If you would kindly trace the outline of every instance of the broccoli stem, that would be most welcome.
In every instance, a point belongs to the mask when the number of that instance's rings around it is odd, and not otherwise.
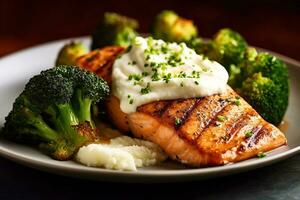
[[[38,117],[36,117],[32,118],[32,123],[30,124],[38,130],[34,132],[37,134],[35,135],[37,135],[43,139],[47,141],[54,141],[58,139],[58,135],[57,132],[50,128],[40,116]]]
[[[77,134],[76,131],[73,126],[78,125],[78,119],[73,110],[71,105],[69,104],[61,104],[56,106],[58,111],[57,118],[55,125],[57,126],[57,129],[64,133],[68,134],[69,137],[66,138],[72,138],[72,135],[76,135]]]
[[[77,112],[76,114],[80,122],[84,122],[88,121],[92,127],[93,128],[95,128],[95,126],[92,119],[91,114],[92,100],[88,98],[84,98],[84,97],[81,90],[77,90],[76,92],[77,106],[78,109],[77,110],[76,108]]]
[[[72,105],[67,103],[68,104],[62,104],[51,106],[46,110],[49,112],[56,112],[52,119],[53,124],[59,134],[57,139],[49,142],[49,143],[40,145],[40,148],[44,149],[52,154],[56,159],[61,160],[66,160],[66,158],[70,157],[77,147],[83,144],[86,140],[86,138],[79,134],[77,128],[79,121],[75,113],[74,113]]]

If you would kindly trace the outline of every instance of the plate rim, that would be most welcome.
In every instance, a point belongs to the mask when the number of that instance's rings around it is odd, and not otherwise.
[[[63,162],[57,163],[49,157],[49,161],[40,160],[40,159],[22,154],[6,148],[0,145],[0,156],[4,157],[10,160],[27,166],[33,168],[58,174],[62,174],[70,176],[74,176],[74,173],[78,172],[80,174],[84,173],[86,175],[97,175],[94,177],[88,177],[91,179],[99,180],[98,175],[119,177],[123,176],[136,178],[137,181],[142,178],[152,177],[150,178],[154,180],[168,177],[169,178],[181,177],[199,179],[199,176],[209,176],[218,175],[219,172],[229,174],[245,171],[255,168],[259,168],[277,161],[279,161],[294,155],[300,152],[300,146],[297,146],[286,151],[258,160],[248,163],[239,162],[237,163],[221,166],[203,168],[199,168],[168,170],[157,170],[155,169],[139,171],[123,171],[89,167],[78,164],[78,167],[65,165]],[[81,37],[74,37],[51,41],[28,47],[7,55],[0,57],[0,63],[6,59],[10,59],[23,53],[32,50],[55,44],[73,40],[79,40],[86,41],[90,40],[90,36],[83,36]],[[261,51],[266,51],[277,56],[286,63],[294,66],[300,69],[300,62],[294,59],[272,51],[258,47],[254,47]],[[63,171],[59,172],[52,172],[58,168]],[[125,180],[125,182],[130,182],[130,180]],[[171,178],[170,181],[166,180],[166,182],[172,181]],[[184,182],[186,179],[182,179]]]

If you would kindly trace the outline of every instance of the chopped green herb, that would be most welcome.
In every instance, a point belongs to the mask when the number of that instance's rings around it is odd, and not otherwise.
[[[185,78],[186,77],[186,73],[182,71],[181,70],[178,76],[180,78]]]
[[[155,67],[156,65],[156,63],[155,62],[151,62],[150,65],[150,67]]]
[[[142,76],[144,77],[149,75],[149,73],[147,72],[142,72]]]
[[[240,106],[241,104],[240,100],[236,100],[235,103],[237,106]]]
[[[174,122],[176,126],[180,125],[182,122],[183,121],[179,118],[175,118],[175,122]]]
[[[148,37],[147,43],[149,47],[150,46],[151,47],[153,42],[153,38],[152,37]]]
[[[182,88],[184,86],[183,82],[181,82],[180,85]]]
[[[156,70],[152,76],[151,75],[152,81],[156,81],[160,80],[159,75]]]
[[[218,114],[217,119],[219,122],[224,122],[227,118],[227,117],[220,115],[219,116]]]
[[[141,89],[141,91],[140,91],[142,95],[147,94],[151,91],[150,88],[150,82],[149,84],[148,82],[146,87]]]
[[[198,81],[194,81],[195,84],[198,85],[199,85]]]
[[[129,98],[132,96],[130,95],[126,96]]]
[[[245,134],[246,137],[248,138],[252,136],[253,134],[253,132],[251,131],[247,131]]]
[[[133,104],[133,99],[130,99],[129,104]]]
[[[266,157],[266,154],[262,153],[264,152],[259,152],[257,155],[258,158],[262,158]]]
[[[142,76],[138,74],[131,74],[128,76],[128,80],[132,80],[139,81],[141,80]]]
[[[163,45],[161,48],[161,52],[164,54],[166,54],[168,51],[168,49],[166,45]]]
[[[171,77],[171,73],[167,73],[169,74],[163,76],[163,81],[164,79],[165,83],[168,83],[170,81]]]

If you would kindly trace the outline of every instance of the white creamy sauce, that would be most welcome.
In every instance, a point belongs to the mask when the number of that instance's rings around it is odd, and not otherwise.
[[[155,40],[151,38],[147,38],[137,37],[125,53],[114,62],[112,76],[113,82],[112,89],[113,95],[119,98],[121,110],[126,113],[130,113],[135,112],[137,107],[144,104],[155,101],[197,97],[202,97],[221,93],[225,91],[228,78],[228,74],[224,67],[218,63],[204,58],[193,50],[189,48],[183,43],[167,43],[162,40]]]

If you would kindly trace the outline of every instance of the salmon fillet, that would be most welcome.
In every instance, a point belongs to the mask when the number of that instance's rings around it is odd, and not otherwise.
[[[287,141],[284,135],[278,128],[267,122],[244,100],[234,91],[228,85],[226,90],[223,94],[218,94],[201,98],[194,98],[174,100],[158,101],[146,104],[138,107],[136,112],[129,114],[123,113],[120,108],[120,103],[118,99],[112,95],[107,99],[107,111],[112,121],[121,131],[132,132],[134,136],[148,140],[160,145],[163,150],[167,153],[169,157],[182,163],[197,167],[223,165],[230,162],[235,162],[247,159],[255,156],[261,152],[265,152],[286,144]],[[111,77],[103,76],[97,73],[105,79],[111,80]],[[107,71],[111,65],[104,67]]]

